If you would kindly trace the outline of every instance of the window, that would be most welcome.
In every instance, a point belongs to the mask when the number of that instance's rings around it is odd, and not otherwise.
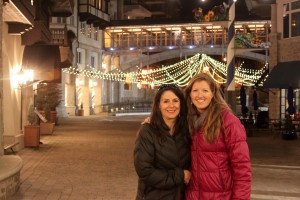
[[[124,86],[124,90],[132,90],[132,83],[125,83]]]
[[[94,40],[98,41],[98,28],[95,27],[94,30]]]
[[[95,68],[95,57],[93,56],[91,56],[91,60],[90,64],[92,68]]]
[[[85,28],[85,23],[81,22],[80,25],[80,33],[85,35],[85,31],[86,33]]]
[[[57,23],[65,24],[66,22],[66,18],[64,17],[57,17]]]
[[[95,0],[90,0],[89,3],[90,5],[95,6]]]
[[[286,14],[284,18],[283,16],[283,38],[289,38],[289,14]]]
[[[81,52],[77,52],[77,62],[78,64],[82,64],[82,60],[81,55],[82,57]]]
[[[300,1],[295,1],[291,3],[291,10],[293,10],[300,9]]]
[[[101,10],[101,0],[95,0],[95,6],[96,8]]]
[[[293,37],[300,36],[300,1],[294,1],[283,5],[283,38],[288,38]]]
[[[91,38],[92,34],[92,25],[89,25],[88,29],[87,30],[87,37],[90,38]]]
[[[291,37],[293,37],[300,36],[300,10],[299,12],[293,13],[292,12],[291,19]]]
[[[75,25],[74,20],[75,22],[74,17],[75,16],[71,16],[70,19],[70,25]]]

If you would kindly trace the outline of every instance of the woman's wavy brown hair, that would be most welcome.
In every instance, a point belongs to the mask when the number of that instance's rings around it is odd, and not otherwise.
[[[195,134],[200,128],[204,128],[204,137],[208,143],[214,143],[220,133],[222,121],[221,113],[223,109],[231,110],[228,105],[225,101],[223,97],[218,84],[214,81],[212,77],[204,73],[195,75],[189,82],[185,90],[185,94],[188,110],[187,118],[189,129],[191,135]],[[196,107],[192,103],[190,95],[194,83],[203,81],[207,82],[213,95],[211,102],[205,111],[200,115]]]

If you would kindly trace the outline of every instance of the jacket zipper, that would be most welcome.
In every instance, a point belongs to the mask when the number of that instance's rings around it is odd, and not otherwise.
[[[179,168],[183,168],[181,166],[180,158],[180,155],[178,151],[176,137],[176,135],[174,135],[174,139],[176,150],[176,152],[178,156],[178,164]],[[180,191],[180,195],[181,193],[180,185],[176,186],[179,187]],[[184,176],[184,171],[183,174]],[[183,178],[184,180],[184,177]],[[176,199],[176,196],[175,197]]]

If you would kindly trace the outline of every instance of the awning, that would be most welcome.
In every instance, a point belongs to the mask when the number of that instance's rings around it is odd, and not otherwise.
[[[268,88],[286,88],[286,89],[290,86],[295,89],[300,87],[300,61],[292,61],[290,62],[281,62],[276,66],[273,69],[270,73],[266,80],[263,84],[263,87]]]
[[[61,81],[61,67],[60,50],[58,45],[33,45],[31,46],[25,46],[24,52],[23,54],[22,65],[23,69],[29,69],[34,70],[34,78],[35,80],[51,82],[56,82],[60,83]]]

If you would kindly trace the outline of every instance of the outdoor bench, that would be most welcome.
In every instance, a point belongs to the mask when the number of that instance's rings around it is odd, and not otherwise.
[[[20,143],[16,141],[15,142],[8,144],[4,144],[4,150],[5,152],[9,150],[9,149],[14,153],[16,152],[13,150],[13,146],[14,147]]]

